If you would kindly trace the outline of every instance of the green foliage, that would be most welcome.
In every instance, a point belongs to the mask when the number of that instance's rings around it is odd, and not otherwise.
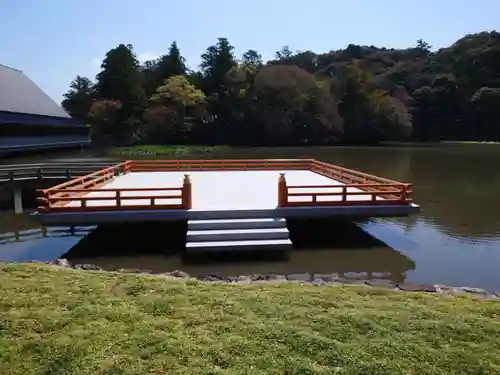
[[[193,123],[199,122],[203,115],[205,110],[206,98],[203,92],[192,85],[184,75],[177,75],[169,78],[164,81],[164,85],[158,87],[155,94],[150,99],[150,104],[144,115],[145,125],[144,132],[147,137],[161,143],[169,143],[177,141],[186,142],[193,127]]]
[[[393,375],[498,374],[500,370],[499,302],[477,300],[466,297],[446,297],[416,293],[403,293],[359,286],[321,286],[294,284],[255,284],[251,285],[207,284],[191,280],[175,281],[160,277],[59,269],[45,265],[28,264],[12,265],[2,264],[0,271],[0,373],[14,375],[57,374],[101,375],[108,374],[132,375],[143,374],[264,374],[306,374]]]
[[[139,156],[150,155],[174,157],[189,155],[211,153],[219,151],[223,151],[228,148],[225,146],[202,146],[192,145],[188,146],[180,145],[151,145],[138,145],[127,147],[115,147],[109,150],[110,155],[125,156]]]
[[[158,59],[139,64],[130,45],[120,45],[107,53],[95,83],[77,75],[64,97],[63,107],[74,116],[86,119],[93,124],[96,140],[102,133],[106,139],[104,143],[131,143],[141,138],[142,142],[225,144],[374,144],[386,140],[409,141],[499,141],[497,92],[500,87],[500,33],[484,32],[464,37],[449,47],[434,51],[428,43],[420,39],[415,46],[407,49],[391,49],[350,44],[345,49],[321,54],[310,51],[295,51],[286,46],[276,53],[276,59],[265,63],[257,50],[247,50],[238,63],[234,55],[234,48],[226,38],[220,38],[201,55],[200,70],[189,70],[176,43],[172,43],[167,53]],[[105,104],[106,110],[100,109],[99,101],[119,102],[122,106],[112,117],[108,114],[112,106]],[[91,109],[94,100],[98,101],[97,108]],[[100,122],[98,113],[106,115]]]
[[[145,104],[146,99],[142,83],[142,76],[139,70],[139,64],[136,58],[131,45],[125,45],[121,44],[107,53],[101,66],[101,71],[96,78],[96,89],[98,97],[103,99],[119,101],[122,104],[123,118],[140,116]]]
[[[70,90],[66,93],[63,96],[62,106],[71,116],[80,119],[86,119],[92,104],[92,102],[94,95],[94,86],[91,80],[85,77],[77,76],[70,84]]]
[[[500,125],[498,119],[500,119],[500,88],[481,87],[471,98],[471,103],[473,110],[473,118],[479,134],[484,140],[495,139],[500,139]]]
[[[150,97],[155,92],[156,88],[163,84],[165,80],[173,76],[182,75],[186,75],[188,71],[185,61],[180,52],[180,50],[175,40],[170,47],[168,53],[155,60],[145,62],[142,67],[142,70],[144,78],[144,84],[146,92]]]
[[[313,75],[295,66],[286,66],[275,65],[262,68],[256,76],[254,84],[249,93],[250,105],[252,112],[252,124],[251,128],[256,143],[275,144],[301,144],[322,142],[327,138],[340,134],[342,129],[342,121],[338,114],[336,100],[331,94],[328,86],[317,81]]]
[[[206,52],[201,56],[202,60],[200,65],[203,76],[203,84],[204,92],[209,96],[215,94],[222,94],[224,88],[225,78],[228,71],[237,64],[233,53],[234,48],[226,38],[219,38],[217,44],[207,48]]]
[[[115,143],[115,137],[124,133],[124,127],[120,120],[120,112],[122,108],[122,103],[118,101],[100,99],[94,101],[92,104],[88,114],[88,118],[91,124],[91,136],[94,143],[105,145],[109,145]]]

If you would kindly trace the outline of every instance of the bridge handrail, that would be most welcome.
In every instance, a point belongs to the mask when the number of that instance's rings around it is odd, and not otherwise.
[[[191,182],[189,175],[185,175],[183,186],[158,188],[141,188],[111,189],[102,187],[116,177],[118,173],[172,171],[200,171],[251,170],[309,170],[334,180],[340,181],[344,185],[287,185],[285,174],[280,174],[278,185],[278,206],[358,205],[363,204],[411,204],[412,184],[399,182],[311,159],[239,159],[217,160],[129,160],[41,191],[44,196],[40,200],[42,204],[40,208],[41,212],[58,211],[90,211],[111,210],[109,205],[86,204],[91,201],[113,201],[112,210],[175,209],[192,209]],[[180,190],[179,195],[123,195],[128,192],[155,191],[164,192]],[[130,200],[149,200],[151,205],[129,205],[122,202]],[[157,201],[170,199],[180,200],[180,203],[162,204]],[[304,192],[303,189],[323,189],[323,191]],[[303,197],[307,200],[296,200],[292,197]],[[76,201],[80,202],[80,206],[69,204]],[[99,193],[100,196],[90,196],[90,193]],[[103,196],[107,192],[113,195]],[[323,199],[328,196],[332,199]]]
[[[187,209],[191,208],[191,181],[188,175],[186,175],[182,186],[158,188],[135,188],[113,189],[99,188],[114,179],[119,173],[126,174],[130,172],[132,165],[132,161],[126,161],[115,165],[72,180],[41,191],[42,197],[38,199],[41,205],[38,209],[42,212],[73,211],[99,211],[109,209],[109,205],[88,205],[88,201],[111,201],[114,205],[113,209],[131,210],[146,209]],[[154,191],[164,192],[179,191],[178,194],[161,194],[143,196],[139,195],[123,195],[123,193],[132,192],[147,192]],[[148,200],[151,205],[129,205],[122,202],[130,200]],[[110,196],[89,196],[90,193],[97,193],[101,194],[104,192],[115,193]],[[158,200],[180,200],[180,203],[158,203]],[[68,205],[69,202],[80,202],[80,205]]]
[[[215,171],[220,170],[245,170],[249,169],[266,170],[280,170],[284,168],[289,169],[308,169],[310,159],[234,159],[216,160],[206,159],[204,160],[136,160],[132,161],[131,168],[131,172],[164,171],[194,171],[203,170],[207,171],[211,170]]]
[[[86,161],[83,160],[79,162],[74,161],[70,162],[56,162],[40,163],[18,164],[10,164],[0,165],[0,171],[13,171],[21,169],[23,170],[27,170],[43,168],[58,168],[63,169],[79,167],[107,166],[113,165],[118,163],[119,161],[114,160],[95,162],[97,161]]]
[[[286,179],[283,175],[278,182],[279,190],[279,205],[283,207],[286,206],[313,206],[352,205],[367,204],[371,205],[410,204],[412,201],[412,184],[395,181],[350,169],[315,160],[311,160],[310,165],[310,170],[314,172],[343,183],[343,185],[287,185]],[[315,189],[315,188],[335,190],[336,191],[306,192],[290,192],[290,189],[298,190],[303,189]],[[290,197],[305,197],[309,199],[301,201],[290,199]],[[363,199],[358,198],[350,200],[349,197],[362,197],[364,196],[368,198]],[[318,199],[318,197],[330,197],[333,199]],[[341,199],[336,199],[339,195]]]

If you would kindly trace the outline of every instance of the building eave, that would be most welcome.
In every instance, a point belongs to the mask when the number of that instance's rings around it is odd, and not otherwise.
[[[30,125],[51,126],[63,126],[82,127],[86,127],[84,121],[72,118],[61,117],[32,114],[3,111],[0,111],[0,126],[6,124]]]

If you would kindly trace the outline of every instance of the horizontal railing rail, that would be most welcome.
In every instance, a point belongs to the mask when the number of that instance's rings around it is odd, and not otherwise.
[[[197,171],[201,170],[206,171],[235,170],[280,170],[285,168],[289,170],[302,169],[309,169],[310,160],[305,159],[230,159],[228,160],[136,160],[132,162],[131,169],[132,172],[167,171]]]
[[[191,183],[189,176],[185,176],[183,184],[178,186],[151,188],[119,188],[113,189],[104,187],[119,175],[129,173],[132,167],[132,161],[126,161],[118,164],[41,191],[39,211],[43,213],[52,212],[91,211],[116,210],[172,209],[190,209],[192,204],[191,191]],[[179,194],[171,194],[175,190]],[[143,195],[140,193],[149,193]]]
[[[183,208],[182,204],[183,194],[182,195],[183,187],[156,188],[114,189],[58,189],[53,193],[43,198],[43,202],[49,205],[52,212],[63,211],[97,211],[102,210],[111,206],[113,210],[148,209]],[[142,192],[157,192],[157,194],[137,195],[126,195],[135,193],[139,194]],[[173,203],[161,203],[166,200],[176,200],[179,202]],[[163,194],[163,192],[171,192],[178,191],[178,194]],[[102,203],[106,201],[107,205],[92,204],[92,202]],[[75,195],[82,192],[86,194],[81,196]],[[96,193],[100,196],[92,196],[91,193]],[[71,206],[71,202],[77,202],[79,203]],[[137,201],[132,204],[127,203],[131,201]]]
[[[412,192],[407,184],[348,184],[344,185],[287,185],[285,192],[286,197],[283,206],[295,206],[326,205],[330,206],[335,205],[351,205],[368,204],[372,205],[381,204],[406,204],[412,202],[410,197]],[[300,192],[301,189],[315,189],[321,191],[314,191]],[[297,200],[293,197],[308,198],[304,200]],[[329,197],[331,199],[321,199]]]
[[[311,160],[311,170],[315,172],[323,175],[326,177],[334,178],[342,182],[368,184],[372,183],[370,182],[381,184],[401,184],[401,182],[395,181],[347,168],[338,166],[315,160]]]
[[[69,179],[86,175],[100,169],[108,167],[117,163],[105,162],[94,163],[90,161],[89,162],[59,163],[39,163],[31,164],[9,165],[0,166],[0,183],[4,182],[15,181],[50,179]]]
[[[127,173],[131,162],[127,161],[122,163],[111,166],[100,170],[75,179],[60,184],[55,186],[48,189],[44,189],[43,192],[47,193],[58,189],[76,187],[85,187],[98,184],[113,178],[117,174],[121,172],[123,173]]]

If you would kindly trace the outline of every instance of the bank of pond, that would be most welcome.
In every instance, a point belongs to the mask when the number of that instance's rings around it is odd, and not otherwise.
[[[49,373],[82,374],[198,374],[202,373],[273,374],[280,372],[291,374],[399,374],[403,373],[440,374],[470,373],[495,374],[500,367],[500,334],[498,328],[500,301],[466,296],[454,297],[441,296],[436,293],[398,292],[377,287],[340,284],[321,286],[299,282],[229,283],[200,281],[187,278],[78,270],[37,264],[0,264],[0,313],[2,317],[0,336],[0,371],[14,375]]]

